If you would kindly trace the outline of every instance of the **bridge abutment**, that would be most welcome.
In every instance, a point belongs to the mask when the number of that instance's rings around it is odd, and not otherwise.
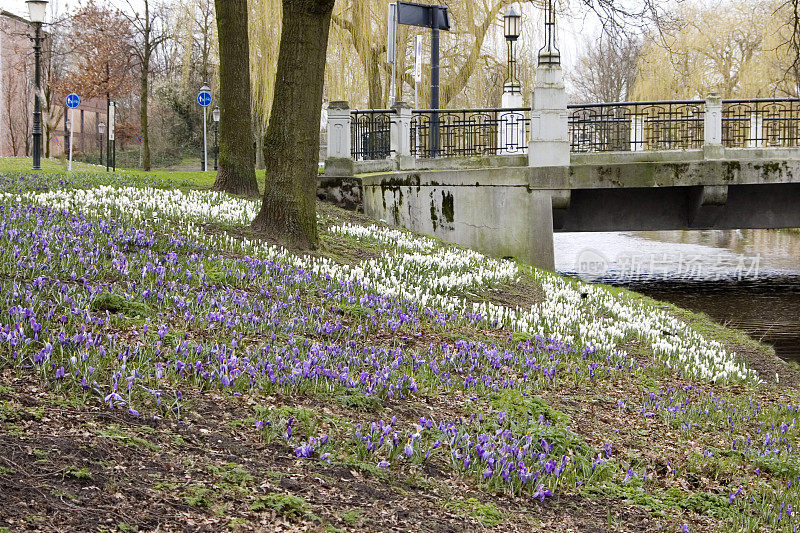
[[[469,175],[469,183],[461,177],[468,177],[463,173],[453,173],[449,180],[446,176],[442,181],[427,179],[427,172],[402,175],[363,176],[365,215],[419,232],[429,234],[446,241],[464,246],[492,256],[518,259],[533,266],[550,270],[554,270],[553,229],[553,214],[551,194],[547,191],[530,189],[524,177],[505,178],[488,171],[482,176]]]

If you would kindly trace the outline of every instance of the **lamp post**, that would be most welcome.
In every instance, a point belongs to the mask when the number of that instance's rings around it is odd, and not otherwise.
[[[504,30],[505,36],[508,46],[508,69],[507,78],[503,92],[517,93],[521,93],[521,87],[518,79],[517,79],[515,51],[514,46],[520,35],[520,24],[521,16],[514,6],[504,15]]]
[[[43,38],[41,30],[46,14],[47,0],[27,0],[28,9],[31,22],[35,25],[34,47],[35,57],[35,92],[33,126],[33,170],[41,170],[42,136],[41,113],[40,92],[41,94],[41,76],[40,72],[41,50]]]
[[[218,134],[219,124],[221,112],[219,107],[215,107],[212,112],[212,118],[215,124],[215,138],[214,161],[214,171],[218,171],[218,157],[219,153]]]
[[[103,149],[103,134],[104,136],[106,126],[104,122],[100,121],[98,124],[98,131],[99,137],[100,143],[99,141],[101,151],[100,158],[100,165],[102,166],[104,160],[103,157],[104,150]]]
[[[508,70],[502,96],[502,108],[509,111],[499,114],[498,154],[505,154],[517,153],[525,146],[526,138],[524,115],[519,110],[525,105],[521,85],[517,77],[517,69],[515,51],[515,45],[520,36],[521,30],[521,14],[513,5],[503,17],[504,29],[504,34],[508,47]]]
[[[551,66],[560,65],[560,53],[556,45],[556,32],[554,0],[547,0],[545,16],[545,45],[539,50],[538,65],[541,66],[549,65]]]

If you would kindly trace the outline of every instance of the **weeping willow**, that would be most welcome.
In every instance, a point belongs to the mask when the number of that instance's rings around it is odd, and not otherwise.
[[[678,22],[678,30],[661,38],[650,38],[646,44],[639,62],[639,69],[632,97],[639,100],[682,99],[704,98],[714,92],[725,98],[747,98],[776,96],[795,93],[785,87],[786,66],[781,64],[786,55],[785,37],[780,34],[782,12],[776,6],[744,0],[732,0],[724,3],[724,8],[682,5],[675,14]]]
[[[438,3],[449,6],[452,31],[441,33],[441,107],[481,107],[498,104],[505,66],[505,45],[503,41],[502,13],[518,0],[450,0]],[[386,60],[388,0],[338,0],[333,15],[327,60],[325,97],[327,101],[346,100],[355,108],[388,106],[392,69]],[[249,26],[251,49],[251,73],[254,115],[262,128],[267,124],[273,96],[273,87],[279,46],[281,15],[281,0],[248,0],[251,13]],[[399,26],[397,38],[396,92],[397,100],[413,103],[414,95],[413,70],[414,66],[413,49],[416,35],[423,35],[423,55],[426,65],[429,61],[430,29]],[[419,85],[419,107],[427,107],[430,96],[430,68],[423,68],[423,78]]]
[[[274,84],[280,40],[282,15],[281,0],[247,0],[250,11],[249,21],[250,63],[253,113],[257,128],[266,128],[274,94]]]
[[[212,89],[218,89],[218,71],[216,67],[219,59],[218,41],[216,33],[216,23],[214,15],[213,0],[177,0],[173,6],[174,19],[172,22],[175,28],[174,33],[181,76],[180,88],[186,91],[198,89],[191,85],[197,81],[192,79],[192,72],[199,72],[203,82],[211,84]]]

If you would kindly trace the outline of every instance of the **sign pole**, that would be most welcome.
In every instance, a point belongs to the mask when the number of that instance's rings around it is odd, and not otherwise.
[[[110,138],[112,135],[113,127],[114,127],[110,112],[111,104],[109,97],[107,95],[107,122],[108,122],[105,141],[106,141],[106,156],[105,160],[106,166],[106,172],[110,171],[109,170],[110,162],[111,154],[110,156],[111,148]]]
[[[80,97],[74,93],[70,93],[66,98],[66,105],[70,110],[70,117],[69,154],[68,170],[72,171],[73,146],[75,122],[74,111],[81,103]]]
[[[418,97],[419,97],[418,87],[421,80],[422,72],[422,36],[417,34],[415,41],[415,60],[414,83],[414,108],[419,109]],[[419,154],[421,149],[420,146],[420,129],[418,125],[415,129],[415,149],[417,154]]]
[[[429,157],[439,157],[439,135],[440,131],[439,116],[439,78],[440,61],[439,57],[440,39],[440,30],[450,31],[449,13],[447,7],[426,4],[422,4],[398,0],[396,4],[398,24],[408,25],[427,28],[431,28],[431,108],[429,132]],[[415,93],[416,89],[417,78],[415,79]]]
[[[414,90],[414,106],[417,110],[419,108],[418,97],[418,85],[421,80],[422,68],[422,36],[417,34],[415,41],[415,60],[414,83],[415,81]]]
[[[439,12],[438,7],[432,7],[430,11],[431,15],[431,93],[431,108],[433,111],[431,115],[431,157],[438,157],[439,147],[439,114],[435,111],[439,109],[439,43],[440,39],[439,30]]]
[[[206,172],[207,168],[208,153],[207,155],[207,121],[206,108],[211,105],[213,99],[210,92],[210,88],[205,84],[204,84],[197,96],[197,103],[201,106],[203,115],[203,149],[201,165],[202,171]]]
[[[74,107],[70,111],[70,119],[71,123],[70,128],[70,141],[69,158],[68,171],[72,171],[73,148],[74,130],[75,125],[74,114]]]
[[[388,37],[389,35],[388,50],[388,60],[392,67],[390,86],[389,107],[393,107],[396,102],[396,67],[397,19],[397,4],[392,2],[389,6]]]

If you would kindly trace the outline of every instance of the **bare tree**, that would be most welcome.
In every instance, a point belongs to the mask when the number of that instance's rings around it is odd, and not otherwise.
[[[614,102],[628,100],[638,72],[638,63],[642,48],[642,39],[638,36],[604,31],[599,39],[587,40],[584,45],[584,51],[578,60],[578,64],[572,79],[574,86],[574,99],[581,102]]]
[[[140,66],[140,114],[142,147],[141,160],[143,170],[147,171],[151,170],[150,143],[148,121],[149,93],[149,79],[151,72],[151,61],[156,51],[168,38],[168,31],[165,24],[166,20],[165,12],[166,6],[150,0],[142,0],[143,11],[136,10],[129,0],[125,0],[130,10],[123,13],[134,29],[136,36],[136,44],[134,51]]]
[[[786,88],[786,92],[794,97],[800,95],[800,0],[780,0],[775,4],[773,12],[778,18],[782,24],[779,30],[782,35],[782,41],[780,45],[785,59],[783,66],[783,84]]]
[[[192,34],[193,46],[197,51],[199,55],[200,73],[204,81],[208,82],[212,73],[212,67],[211,62],[214,42],[216,38],[215,4],[214,0],[195,0],[192,21],[196,29]],[[238,38],[244,38],[245,36],[239,34]]]

